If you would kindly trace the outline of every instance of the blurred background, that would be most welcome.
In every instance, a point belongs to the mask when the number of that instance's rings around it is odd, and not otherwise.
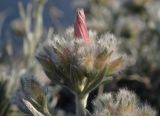
[[[36,49],[44,40],[52,35],[52,32],[60,32],[74,24],[75,9],[81,6],[85,10],[88,29],[97,31],[98,35],[108,32],[113,33],[121,42],[120,51],[121,51],[127,54],[128,59],[125,70],[121,71],[113,80],[104,85],[104,92],[116,91],[120,88],[128,88],[128,89],[136,92],[142,102],[147,102],[154,108],[160,111],[160,48],[160,0],[1,0],[0,3],[0,76],[0,112],[2,112],[1,108],[4,104],[8,104],[7,107],[11,107],[12,102],[8,100],[14,96],[14,91],[11,89],[14,85],[15,91],[18,81],[18,77],[27,72],[31,72],[37,76],[41,82],[45,84],[49,82],[35,58],[35,53]],[[92,107],[88,106],[91,111]],[[96,90],[93,94],[97,94]],[[3,112],[7,112],[6,108]]]

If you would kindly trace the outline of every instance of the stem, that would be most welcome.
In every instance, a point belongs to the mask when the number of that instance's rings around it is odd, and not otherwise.
[[[83,96],[84,97],[76,96],[76,116],[86,116],[86,109],[85,108],[87,104],[88,93],[87,95]]]
[[[104,85],[103,84],[99,86],[98,91],[98,96],[102,95],[104,90]]]
[[[81,103],[77,100],[76,101],[76,116],[85,116],[85,111]]]
[[[85,95],[84,96],[80,98],[80,101],[83,107],[86,108],[88,96],[89,94]]]

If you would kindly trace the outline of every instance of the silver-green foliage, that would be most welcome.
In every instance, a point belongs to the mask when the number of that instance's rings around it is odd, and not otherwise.
[[[41,64],[45,72],[50,79],[57,84],[64,85],[68,87],[79,95],[80,99],[90,92],[95,88],[102,82],[108,78],[110,76],[121,69],[124,59],[123,60],[123,55],[119,54],[117,48],[117,41],[115,37],[111,34],[108,33],[99,37],[94,35],[91,31],[89,35],[90,39],[88,45],[85,44],[83,39],[75,38],[73,35],[73,31],[69,29],[64,34],[60,34],[54,35],[52,39],[47,40],[39,49],[36,56],[39,61]]]
[[[140,102],[136,95],[132,92],[125,89],[121,89],[118,93],[111,93],[105,94],[101,96],[98,97],[94,102],[95,109],[94,114],[94,116],[156,116],[157,114],[155,110],[148,105],[146,104],[140,104]]]

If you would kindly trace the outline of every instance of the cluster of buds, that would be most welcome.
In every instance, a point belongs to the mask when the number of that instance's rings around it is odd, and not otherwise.
[[[52,39],[47,40],[37,53],[36,57],[39,61],[48,77],[56,84],[64,85],[71,89],[73,91],[78,95],[80,99],[84,99],[85,96],[95,88],[101,84],[105,79],[113,74],[114,74],[121,69],[123,62],[123,56],[118,54],[117,45],[118,42],[114,36],[108,33],[103,35],[99,37],[93,32],[91,31],[88,32],[85,19],[85,15],[83,9],[78,9],[76,13],[76,17],[75,21],[74,30],[72,29],[68,29],[65,33],[58,35],[60,34],[55,34]]]

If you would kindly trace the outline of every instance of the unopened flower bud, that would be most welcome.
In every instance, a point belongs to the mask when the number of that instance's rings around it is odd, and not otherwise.
[[[87,38],[89,38],[88,35],[88,30],[87,29],[85,16],[84,11],[85,10],[81,9],[78,8],[76,12],[76,15],[74,27],[74,36],[77,38],[83,38],[86,44],[87,44],[89,39]]]

